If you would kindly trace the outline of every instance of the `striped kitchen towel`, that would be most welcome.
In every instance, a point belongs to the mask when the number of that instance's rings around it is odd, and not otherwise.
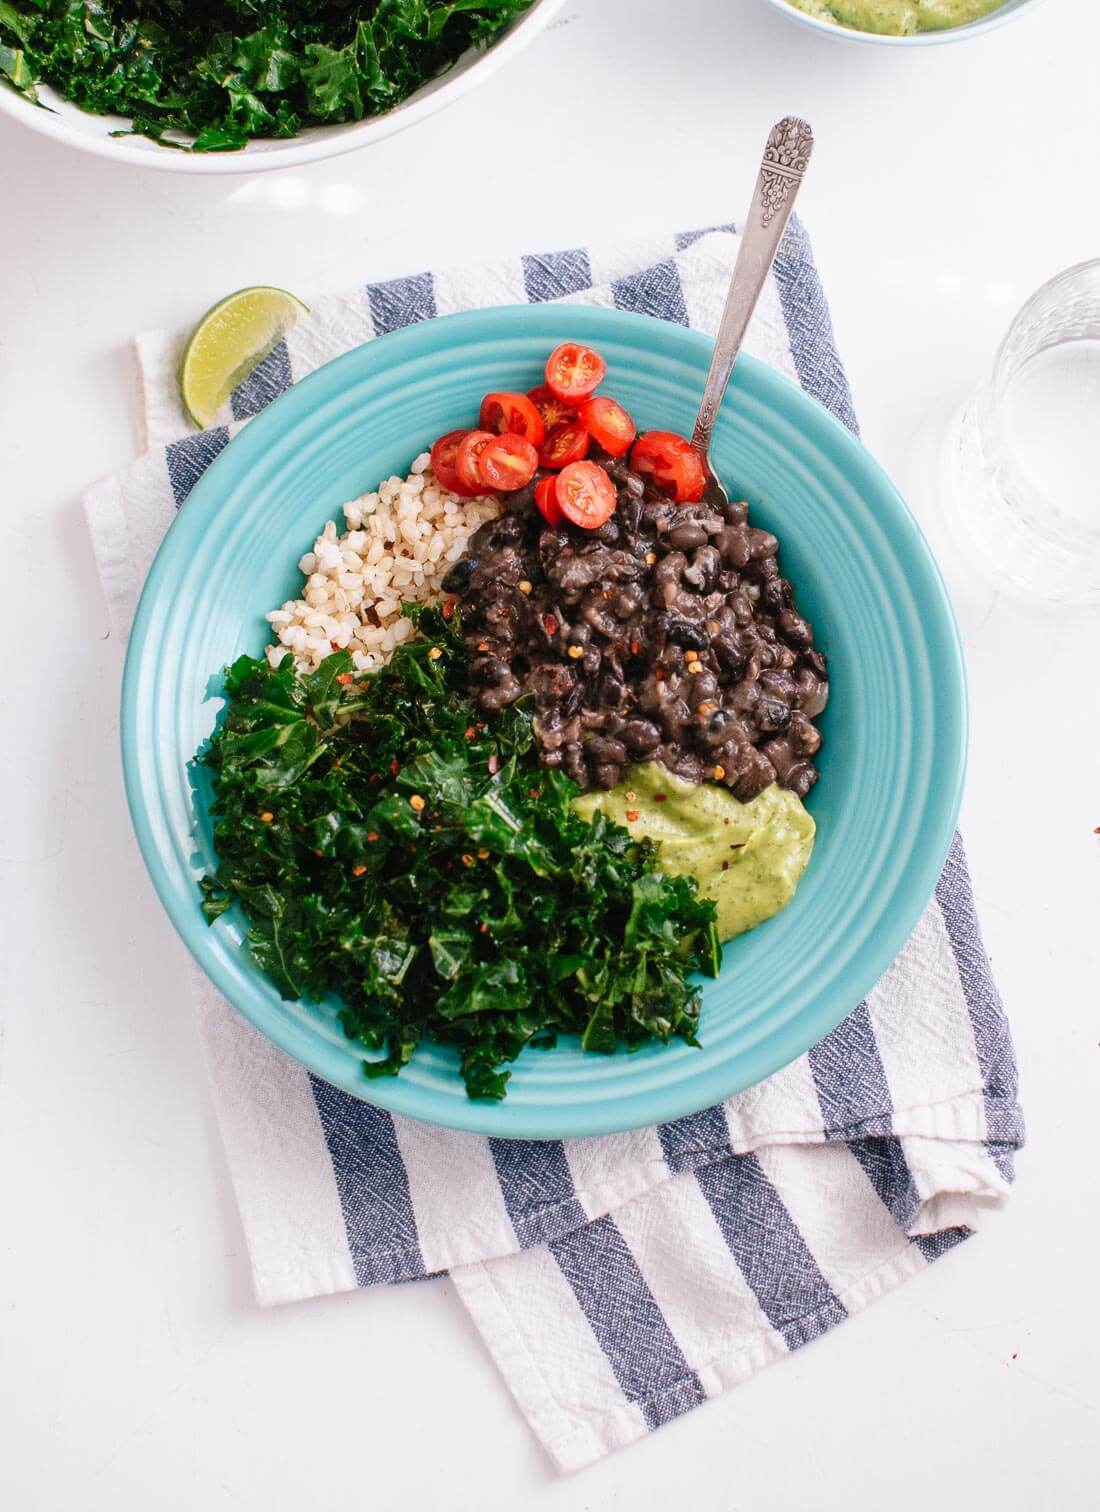
[[[834,1033],[783,1071],[720,1106],[652,1129],[571,1142],[510,1142],[455,1133],[392,1116],[316,1080],[262,1039],[200,977],[196,981],[202,1036],[260,1301],[272,1303],[447,1271],[530,1423],[560,1470],[575,1469],[657,1427],[822,1333],[954,1247],[1007,1195],[1022,1131],[1010,1034],[981,943],[962,847],[956,840],[934,896],[896,963]],[[737,243],[730,227],[649,244],[561,252],[389,281],[320,300],[233,395],[223,425],[190,434],[175,389],[179,336],[146,336],[138,341],[150,451],[123,474],[89,490],[86,508],[114,623],[123,640],[153,551],[196,480],[247,419],[325,359],[410,322],[473,306],[554,299],[614,305],[714,332]],[[750,333],[749,348],[802,385],[855,430],[855,417],[806,235],[793,220]]]

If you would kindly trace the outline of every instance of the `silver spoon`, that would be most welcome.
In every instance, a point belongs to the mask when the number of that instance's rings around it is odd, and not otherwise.
[[[691,443],[703,462],[707,475],[704,498],[719,509],[730,501],[709,459],[709,447],[715,419],[752,315],[773,262],[813,148],[813,133],[808,123],[796,117],[785,117],[772,128],[765,148],[717,336]]]

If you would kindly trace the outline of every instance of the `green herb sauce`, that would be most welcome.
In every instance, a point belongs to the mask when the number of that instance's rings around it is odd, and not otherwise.
[[[788,0],[794,7],[815,18],[830,21],[847,28],[884,35],[911,35],[919,32],[952,28],[977,20],[999,8],[1005,0]]]
[[[621,784],[608,792],[590,792],[574,801],[574,808],[586,818],[598,810],[637,837],[646,837],[659,845],[658,863],[664,872],[695,877],[700,895],[716,902],[718,936],[725,942],[778,913],[790,901],[810,859],[815,832],[815,822],[796,795],[774,784],[749,803],[740,803],[726,788],[710,783],[695,785],[674,776],[652,762],[628,769]]]

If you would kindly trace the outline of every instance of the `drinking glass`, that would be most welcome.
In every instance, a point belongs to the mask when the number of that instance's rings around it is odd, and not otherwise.
[[[977,551],[1002,579],[1028,597],[1075,605],[1100,602],[1100,259],[1072,267],[1049,281],[1021,308],[1004,338],[992,370],[958,417],[947,445],[950,517],[963,546]]]

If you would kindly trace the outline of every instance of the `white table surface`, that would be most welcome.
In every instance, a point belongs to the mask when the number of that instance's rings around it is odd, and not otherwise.
[[[555,28],[484,88],[411,133],[327,165],[251,179],[192,180],[98,162],[0,122],[0,532],[12,616],[4,648],[1,847],[7,963],[0,1041],[0,1504],[12,1512],[176,1512],[357,1506],[468,1509],[867,1509],[1095,1507],[1100,1413],[1097,1262],[1100,877],[1100,616],[1027,609],[984,585],[946,543],[940,554],[959,612],[973,692],[972,760],[963,817],[985,932],[1016,1032],[1031,1139],[1009,1209],[927,1274],[765,1374],[575,1478],[554,1476],[447,1283],[388,1289],[262,1312],[251,1300],[246,1255],[200,1060],[179,943],[155,899],[129,831],[116,752],[119,667],[78,502],[83,484],[130,459],[139,438],[128,336],[141,329],[193,320],[227,289],[265,281],[309,293],[500,250],[538,250],[741,215],[768,123],[790,109],[814,121],[819,147],[802,198],[868,443],[900,482],[938,545],[941,527],[930,455],[947,407],[975,381],[1015,306],[1049,274],[1100,251],[1095,105],[1100,9],[1092,0],[1057,0],[979,43],[903,52],[842,45],[798,28],[758,0],[570,0]],[[559,112],[595,147],[582,155],[548,144],[546,119]],[[1048,787],[1051,749],[1064,775]]]

